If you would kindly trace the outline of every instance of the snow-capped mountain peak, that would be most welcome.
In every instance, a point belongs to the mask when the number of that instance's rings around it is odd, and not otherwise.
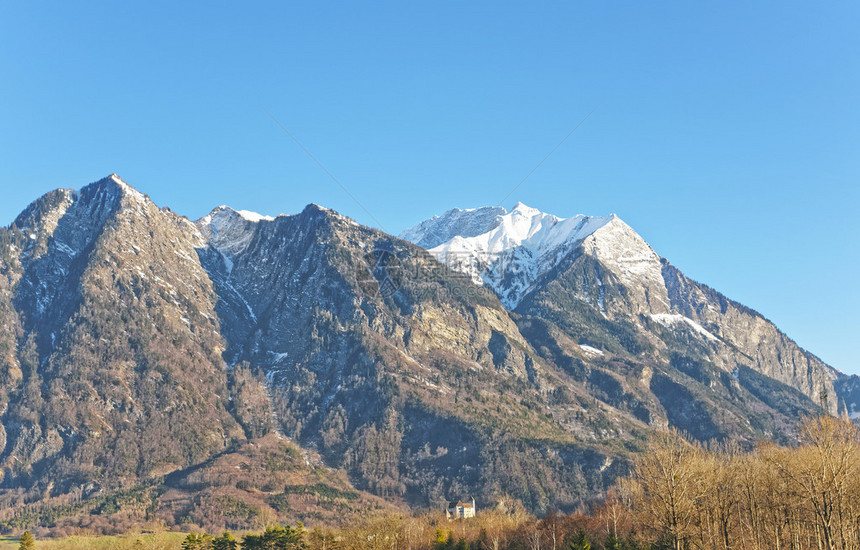
[[[225,205],[220,205],[214,209],[208,215],[203,217],[199,222],[206,223],[210,223],[216,219],[225,219],[234,218],[237,216],[248,222],[256,223],[262,221],[271,221],[275,219],[274,217],[260,214],[252,211],[244,210],[237,210]]]
[[[533,216],[537,214],[543,214],[539,210],[528,206],[521,202],[517,202],[513,209],[509,212],[512,214],[518,214],[524,216]]]
[[[483,207],[474,209],[466,209],[454,208],[420,223],[400,234],[400,238],[411,242],[421,247],[429,249],[448,241],[457,236],[466,237],[473,237],[489,231],[500,224],[500,218],[507,213],[503,207]]]
[[[148,199],[145,195],[126,182],[116,173],[113,173],[105,179],[108,179],[118,186],[124,196],[129,197],[136,203],[141,204],[145,204]]]
[[[476,284],[486,284],[496,292],[506,307],[514,308],[541,275],[556,266],[575,245],[607,224],[618,219],[614,214],[606,217],[592,217],[581,215],[568,218],[560,218],[519,202],[508,212],[499,207],[488,207],[469,210],[455,209],[425,221],[402,233],[401,237],[426,248],[438,259],[453,268],[469,275]]]
[[[254,223],[262,221],[271,221],[275,219],[274,217],[258,214],[258,213],[246,210],[240,210],[236,212],[239,216],[246,220]]]
[[[209,243],[226,257],[230,258],[246,250],[250,243],[259,222],[273,220],[273,218],[246,211],[237,211],[227,206],[223,205],[217,207],[209,214],[198,220],[195,224],[200,232]]]

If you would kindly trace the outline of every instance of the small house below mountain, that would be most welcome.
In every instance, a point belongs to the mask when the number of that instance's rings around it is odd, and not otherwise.
[[[476,507],[474,498],[470,498],[466,500],[450,501],[446,509],[446,516],[448,520],[457,519],[462,519],[475,517]]]

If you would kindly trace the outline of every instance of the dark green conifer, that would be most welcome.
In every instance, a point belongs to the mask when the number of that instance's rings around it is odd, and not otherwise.
[[[35,540],[32,534],[27,529],[21,536],[19,540],[19,550],[31,550],[35,548]]]

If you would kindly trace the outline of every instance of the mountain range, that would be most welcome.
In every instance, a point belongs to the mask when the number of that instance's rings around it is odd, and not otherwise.
[[[860,408],[860,384],[803,349],[762,315],[683,275],[617,216],[560,218],[525,206],[449,210],[394,237],[315,204],[294,215],[265,216],[222,206],[195,222],[159,206],[114,174],[76,191],[60,188],[32,202],[0,236],[0,527],[79,525],[95,514],[109,522],[157,520],[172,525],[236,528],[269,518],[335,521],[357,511],[403,504],[426,508],[469,493],[485,504],[507,493],[537,512],[570,509],[608,489],[653,432],[675,427],[697,441],[732,440],[749,447],[761,440],[793,441],[798,418],[822,412],[855,416]]]

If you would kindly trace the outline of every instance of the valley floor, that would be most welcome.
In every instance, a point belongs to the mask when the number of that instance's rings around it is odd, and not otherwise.
[[[35,548],[47,550],[179,550],[186,534],[173,532],[152,534],[130,534],[119,536],[73,536],[56,539],[37,540]],[[18,536],[0,536],[0,550],[15,550],[19,549]]]

